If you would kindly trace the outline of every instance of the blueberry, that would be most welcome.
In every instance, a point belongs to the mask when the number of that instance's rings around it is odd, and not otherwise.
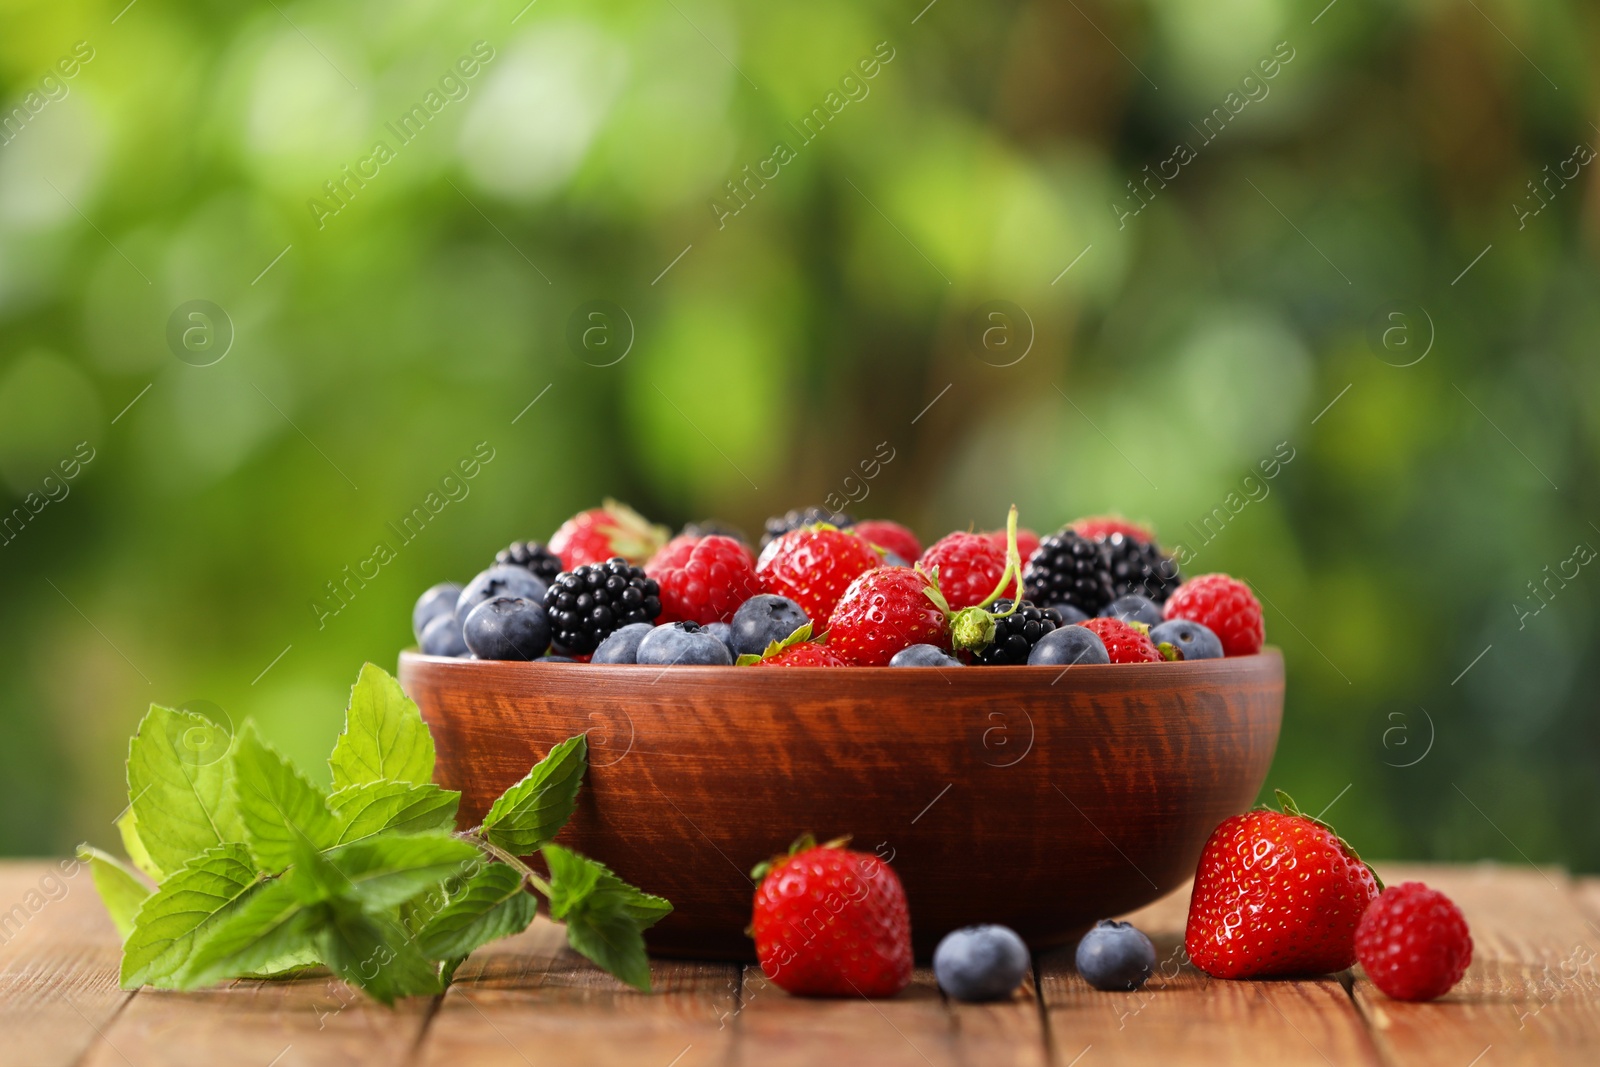
[[[1059,603],[1051,606],[1048,610],[1053,611],[1061,621],[1061,626],[1070,626],[1087,620],[1089,616],[1081,609],[1071,603]]]
[[[1109,656],[1101,639],[1092,631],[1080,625],[1065,625],[1047,634],[1038,641],[1029,656],[1028,665],[1085,665],[1110,663]]]
[[[419,642],[422,651],[428,655],[454,657],[460,657],[468,655],[468,649],[464,641],[462,628],[453,612],[436,616],[425,626]]]
[[[728,648],[731,656],[736,659],[738,654],[733,651],[733,641],[731,624],[722,622],[712,622],[701,627],[704,631],[713,635]]]
[[[1153,945],[1147,936],[1129,923],[1113,920],[1102,920],[1081,939],[1076,951],[1076,966],[1080,975],[1094,988],[1102,990],[1134,990],[1143,984],[1156,967],[1156,953]]]
[[[655,626],[641,641],[637,650],[636,660],[640,664],[665,666],[672,665],[706,665],[729,666],[734,662],[728,649],[722,642],[693,622],[677,622]]]
[[[769,594],[758,594],[745,601],[736,612],[731,623],[733,638],[731,651],[735,654],[762,654],[771,642],[785,639],[801,626],[810,621],[797,603],[785,597]]]
[[[416,602],[413,612],[413,632],[420,644],[423,631],[432,620],[441,615],[454,613],[456,603],[462,587],[457,583],[438,583],[426,590]]]
[[[1127,594],[1114,600],[1099,614],[1103,617],[1113,617],[1126,622],[1137,622],[1153,627],[1163,622],[1162,609],[1147,597],[1137,594]]]
[[[466,645],[477,658],[487,660],[531,660],[546,652],[550,643],[551,631],[543,606],[536,601],[520,598],[498,597],[480,604],[469,613],[462,627]]]
[[[1176,619],[1153,626],[1148,637],[1159,647],[1163,642],[1172,645],[1180,654],[1183,660],[1222,658],[1224,653],[1220,640],[1214,632],[1200,623],[1188,620]]]
[[[591,664],[633,664],[637,662],[637,653],[640,642],[654,627],[651,623],[642,622],[628,624],[614,631],[604,639],[593,654]]]
[[[912,564],[905,560],[896,553],[891,550],[886,550],[883,554],[883,565],[887,567],[908,567]]]
[[[1028,949],[1018,934],[1005,926],[986,924],[962,928],[947,934],[939,943],[933,956],[933,966],[939,987],[948,995],[959,1001],[988,1001],[1006,998],[1019,986],[1030,964]]]
[[[455,606],[456,616],[464,622],[475,607],[484,602],[497,597],[520,598],[542,603],[546,590],[546,584],[525,567],[512,564],[496,564],[475,576],[461,592]]]
[[[930,644],[921,643],[911,645],[893,655],[889,662],[889,667],[960,667],[965,665],[940,647]]]

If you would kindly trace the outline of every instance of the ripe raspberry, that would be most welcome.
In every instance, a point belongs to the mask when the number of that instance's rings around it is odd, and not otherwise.
[[[828,624],[829,645],[850,664],[860,666],[886,666],[894,654],[914,644],[925,643],[949,648],[949,635],[946,609],[926,576],[908,567],[883,567],[866,572],[853,581],[832,612]]]
[[[1041,537],[1031,529],[1019,527],[1017,531],[1017,541],[1020,560],[1026,563],[1039,546]],[[1004,551],[1007,545],[1007,534],[1005,529],[991,531],[985,531],[982,535]]]
[[[853,532],[875,545],[896,554],[908,565],[918,560],[924,550],[914,533],[908,528],[898,523],[887,520],[866,520],[856,523],[852,528]],[[1002,531],[1001,543],[1004,547],[1004,536]]]
[[[952,611],[977,605],[987,599],[994,591],[1006,569],[1006,547],[1003,534],[998,545],[984,534],[957,532],[945,536],[925,551],[918,562],[924,573],[933,574],[937,566],[938,585]]]
[[[1155,539],[1153,532],[1148,528],[1117,516],[1097,516],[1081,518],[1069,524],[1069,528],[1083,537],[1093,540],[1105,540],[1113,534],[1119,533],[1131,539],[1151,544]]]
[[[1264,628],[1261,606],[1246,584],[1220,572],[1189,579],[1172,594],[1164,606],[1165,619],[1186,619],[1200,623],[1213,631],[1221,641],[1226,656],[1252,655],[1260,651],[1264,641]]]
[[[1164,662],[1161,655],[1145,631],[1116,618],[1105,617],[1090,619],[1078,624],[1090,630],[1100,637],[1106,648],[1111,663]]]
[[[1459,909],[1445,895],[1416,881],[1388,887],[1364,912],[1355,931],[1355,954],[1373,984],[1393,999],[1415,1001],[1431,1000],[1448,992],[1462,977],[1471,961],[1473,943],[1466,923]]]
[[[608,499],[603,507],[582,512],[566,521],[549,540],[549,549],[559,556],[564,570],[570,572],[583,565],[604,562],[618,555],[632,565],[642,565],[651,559],[667,539],[667,528],[654,525],[628,506]]]
[[[774,540],[762,552],[755,569],[763,591],[788,598],[798,603],[808,618],[819,621],[828,618],[843,592],[857,576],[880,565],[882,560],[868,542],[850,532],[823,526],[811,526],[791,531]]]
[[[756,661],[752,666],[779,667],[844,667],[850,665],[829,646],[809,641],[802,641],[788,647],[776,655]]]
[[[752,930],[761,967],[766,976],[790,993],[799,996],[888,997],[899,993],[911,982],[913,963],[909,914],[903,887],[894,871],[875,854],[846,850],[837,843],[817,847],[808,834],[785,856],[757,867],[751,874],[759,883],[754,897]]]
[[[689,621],[704,625],[714,622],[727,622],[746,599],[760,591],[751,557],[743,545],[730,537],[713,535],[697,539],[681,536],[668,543],[645,568],[645,574],[659,583],[662,611],[658,623]]]

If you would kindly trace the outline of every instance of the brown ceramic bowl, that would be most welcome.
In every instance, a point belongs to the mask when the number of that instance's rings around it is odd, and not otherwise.
[[[905,885],[919,957],[952,928],[979,922],[1005,923],[1037,950],[1067,942],[1098,918],[1120,914],[1162,896],[1191,876],[1205,840],[1218,822],[1252,804],[1267,773],[1279,734],[1284,690],[1282,655],[1272,648],[1259,655],[1188,663],[963,669],[658,667],[457,660],[402,653],[399,680],[421,708],[436,740],[438,784],[462,791],[461,824],[474,826],[497,795],[562,739],[588,731],[591,767],[575,815],[558,840],[607,864],[631,883],[671,900],[676,910],[646,936],[652,952],[678,956],[750,959],[751,866],[784,849],[804,830],[822,839],[849,834],[855,847],[889,859]]]

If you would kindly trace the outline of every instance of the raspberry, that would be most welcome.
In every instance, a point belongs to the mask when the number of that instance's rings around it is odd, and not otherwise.
[[[659,583],[662,609],[659,623],[687,621],[702,625],[729,621],[741,603],[759,591],[753,561],[743,544],[729,537],[715,535],[697,538],[680,535],[664,547],[644,569],[645,575]]]
[[[885,567],[868,571],[852,582],[829,617],[828,636],[830,646],[848,662],[858,666],[886,666],[896,653],[914,644],[935,644],[944,649],[950,645],[946,611],[930,594],[931,585],[926,576],[910,567]]]
[[[790,646],[774,656],[756,661],[752,666],[785,667],[841,667],[848,666],[847,662],[828,646],[804,640]]]
[[[886,520],[863,520],[852,527],[853,532],[875,545],[894,553],[907,565],[916,562],[924,551],[913,531],[898,523]],[[1002,532],[1002,548],[1004,545],[1004,536]]]
[[[666,528],[653,525],[637,512],[625,505],[608,499],[603,507],[582,512],[566,521],[549,540],[549,550],[559,556],[564,569],[571,572],[581,565],[604,562],[618,555],[630,564],[642,565],[654,555],[668,537]]]
[[[1445,895],[1416,881],[1388,887],[1365,910],[1355,932],[1355,955],[1374,984],[1392,999],[1414,1001],[1431,1000],[1448,992],[1462,977],[1471,961],[1472,939],[1460,910]]]
[[[945,536],[925,551],[919,562],[920,569],[931,575],[937,567],[938,586],[952,610],[978,605],[986,600],[994,591],[1006,569],[1006,547],[1003,534],[999,545],[983,534],[956,532]]]
[[[1017,540],[1019,559],[1025,563],[1037,549],[1041,540],[1038,534],[1031,529],[1019,527],[1017,531]],[[982,535],[1004,551],[1007,546],[1007,534],[1005,529],[990,531],[985,531]]]
[[[880,565],[881,558],[868,542],[850,532],[823,526],[812,526],[790,531],[771,542],[762,552],[755,569],[764,591],[796,601],[810,620],[827,620],[843,592],[857,576]]]
[[[1119,534],[1136,541],[1150,543],[1154,541],[1154,534],[1150,529],[1117,516],[1097,516],[1078,519],[1069,525],[1070,529],[1082,536],[1091,540],[1105,540],[1113,534]]]
[[[1162,657],[1145,632],[1137,627],[1112,617],[1090,619],[1078,624],[1094,632],[1104,643],[1111,663],[1163,662]]]
[[[1227,575],[1218,573],[1203,575],[1189,579],[1172,594],[1165,604],[1164,613],[1166,619],[1185,619],[1200,623],[1214,632],[1220,640],[1226,656],[1251,655],[1260,652],[1265,638],[1261,606],[1246,584]]]

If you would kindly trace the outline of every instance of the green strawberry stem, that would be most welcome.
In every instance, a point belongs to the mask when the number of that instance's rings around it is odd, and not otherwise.
[[[1350,844],[1342,838],[1332,826],[1319,818],[1305,814],[1288,794],[1281,789],[1274,789],[1275,796],[1284,814],[1303,819],[1327,831],[1348,855],[1362,863],[1371,874],[1380,892],[1385,888],[1382,880],[1374,868],[1362,858]]]

